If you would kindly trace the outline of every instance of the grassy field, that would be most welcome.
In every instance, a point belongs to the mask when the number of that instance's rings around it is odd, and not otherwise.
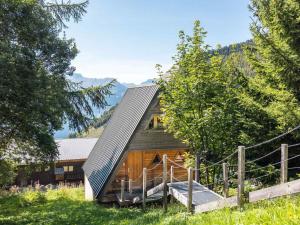
[[[155,205],[149,206],[148,210],[144,212],[139,208],[135,207],[129,208],[106,207],[98,205],[92,202],[85,202],[83,198],[83,190],[80,188],[66,189],[48,191],[45,195],[39,192],[28,192],[24,194],[0,197],[0,224],[10,225],[11,224],[40,224],[51,224],[55,225],[64,224],[64,225],[71,224],[73,225],[78,224],[135,224],[139,225],[146,224],[203,224],[207,225],[240,224],[267,224],[278,225],[291,224],[300,225],[300,196],[287,197],[271,201],[267,201],[256,204],[247,205],[244,212],[240,212],[235,209],[227,209],[204,214],[191,215],[185,212],[185,208],[178,204],[170,205],[168,213],[164,214],[160,205]]]

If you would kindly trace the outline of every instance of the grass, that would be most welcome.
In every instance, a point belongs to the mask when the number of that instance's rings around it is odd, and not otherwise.
[[[37,224],[41,225],[46,224],[61,225],[74,224],[116,224],[120,225],[125,224],[135,224],[139,225],[146,224],[203,224],[207,225],[244,224],[270,224],[274,225],[293,224],[297,225],[300,224],[300,196],[287,197],[269,201],[265,201],[255,204],[247,204],[243,213],[235,209],[226,209],[209,213],[192,215],[187,213],[184,207],[178,204],[169,205],[168,213],[164,214],[161,205],[150,205],[145,213],[139,207],[123,208],[119,208],[115,206],[105,207],[92,202],[88,202],[84,201],[82,188],[74,188],[70,189],[64,188],[59,190],[50,190],[45,194],[37,192],[27,192],[22,194],[0,197],[0,224],[10,225],[13,224]]]

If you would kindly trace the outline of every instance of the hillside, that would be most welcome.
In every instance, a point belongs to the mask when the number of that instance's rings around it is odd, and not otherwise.
[[[206,225],[231,225],[238,224],[249,225],[255,224],[274,225],[293,224],[298,225],[300,220],[300,196],[296,196],[281,198],[269,201],[265,201],[254,204],[246,204],[244,211],[241,212],[234,208],[200,214],[191,215],[187,213],[185,208],[176,203],[169,206],[167,213],[163,213],[162,205],[158,204],[148,205],[147,209],[144,213],[140,207],[120,208],[112,206],[103,206],[90,202],[84,201],[84,194],[82,188],[63,188],[59,190],[50,190],[45,193],[33,192],[27,192],[23,194],[17,194],[4,197],[0,197],[0,224],[10,225],[21,224],[110,224],[121,225],[164,224],[185,225],[189,224]]]

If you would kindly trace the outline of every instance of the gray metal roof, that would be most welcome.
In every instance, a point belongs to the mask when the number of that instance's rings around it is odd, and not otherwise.
[[[115,110],[104,131],[94,147],[83,167],[84,172],[88,179],[93,190],[95,196],[98,196],[103,189],[107,180],[121,158],[126,147],[140,121],[158,90],[158,86],[154,85],[148,85],[139,87],[129,88]]]
[[[58,160],[68,160],[83,159],[87,159],[98,139],[96,138],[73,138],[71,139],[57,139],[56,142],[58,146],[59,155]]]

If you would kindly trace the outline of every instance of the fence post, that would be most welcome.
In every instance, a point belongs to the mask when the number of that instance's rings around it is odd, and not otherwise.
[[[192,212],[193,208],[192,210],[192,199],[193,183],[193,172],[191,167],[189,167],[188,170],[188,193],[187,206],[188,212]]]
[[[223,163],[223,196],[226,198],[228,198],[228,190],[229,186],[228,181],[228,165],[227,163]]]
[[[198,183],[200,183],[200,154],[198,153],[196,153],[195,160],[195,170],[196,168],[195,173],[195,181]]]
[[[245,170],[245,147],[243,146],[239,146],[238,149],[238,187],[237,200],[238,206],[240,209],[241,211],[243,208],[245,199],[244,192],[244,188]]]
[[[171,183],[171,186],[174,181],[173,178],[174,180],[174,169],[173,164],[170,168],[170,185]],[[172,195],[171,194],[170,202],[173,203],[174,201],[174,199]]]
[[[143,199],[142,197],[143,203],[143,207],[144,211],[146,209],[146,205],[147,191],[147,168],[143,168]]]
[[[125,180],[121,180],[121,202],[125,202]]]
[[[281,174],[280,177],[281,183],[286,183],[288,179],[288,145],[286,144],[282,144],[281,147],[281,172],[280,170]]]
[[[129,179],[128,188],[129,193],[131,194],[132,192],[132,179]]]
[[[165,153],[163,156],[163,204],[164,212],[167,212],[167,156]]]

